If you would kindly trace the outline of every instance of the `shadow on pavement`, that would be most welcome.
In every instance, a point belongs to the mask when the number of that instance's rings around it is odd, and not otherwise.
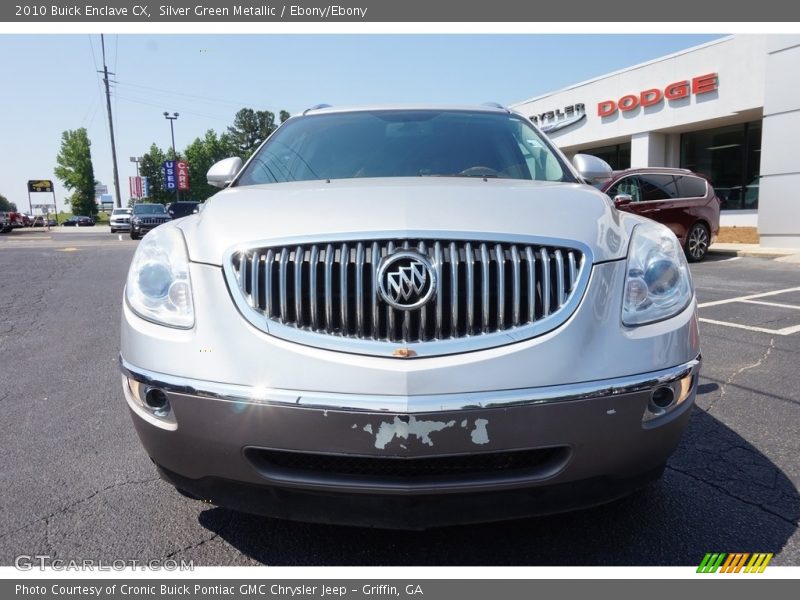
[[[418,532],[377,530],[290,522],[238,513],[221,508],[208,509],[199,515],[200,524],[255,561],[270,565],[656,565],[697,566],[706,552],[779,552],[796,529],[800,511],[800,496],[791,481],[765,456],[736,433],[695,406],[683,442],[669,462],[662,481],[629,497],[604,506],[560,515],[491,524],[454,527]],[[781,564],[777,555],[772,564]]]
[[[698,395],[703,395],[711,393],[719,390],[721,386],[717,383],[714,382],[710,383],[703,383],[698,385],[697,392]]]
[[[717,250],[713,250],[708,252],[702,262],[699,264],[725,261],[738,256],[736,251]]]

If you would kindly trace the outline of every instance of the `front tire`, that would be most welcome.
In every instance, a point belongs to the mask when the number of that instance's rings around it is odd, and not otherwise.
[[[689,262],[701,262],[706,256],[710,240],[709,230],[703,223],[695,223],[690,229],[686,239],[685,250]]]
[[[131,228],[130,234],[130,238],[133,240],[137,240],[140,238],[139,234],[132,229]]]

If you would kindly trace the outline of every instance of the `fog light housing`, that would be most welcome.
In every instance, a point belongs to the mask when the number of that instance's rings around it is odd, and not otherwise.
[[[696,373],[692,372],[672,382],[661,384],[653,388],[650,393],[650,397],[642,421],[646,423],[672,413],[689,398],[694,388],[696,381]]]
[[[129,407],[138,415],[148,422],[164,429],[173,430],[177,429],[177,422],[167,395],[164,391],[158,388],[149,386],[132,378],[123,375],[123,388]]]
[[[170,411],[170,405],[166,394],[162,390],[155,388],[151,388],[146,391],[144,398],[145,405],[152,410],[154,415],[161,417],[167,416]]]

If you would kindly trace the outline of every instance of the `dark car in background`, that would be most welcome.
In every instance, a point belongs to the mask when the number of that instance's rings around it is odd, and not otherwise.
[[[618,209],[652,219],[669,227],[680,241],[689,260],[695,262],[703,260],[711,243],[715,240],[719,230],[720,202],[713,187],[707,179],[686,169],[664,168],[636,168],[613,172],[613,178],[601,187],[613,200]]]
[[[195,201],[178,201],[167,205],[167,211],[171,218],[176,219],[191,215],[199,211],[200,203]]]
[[[88,216],[83,216],[77,215],[71,217],[65,221],[62,225],[66,227],[79,227],[94,226],[95,222],[93,218]]]
[[[164,223],[171,221],[172,219],[166,210],[164,205],[153,203],[142,203],[134,205],[130,221],[130,237],[135,240],[138,239],[147,232]]]

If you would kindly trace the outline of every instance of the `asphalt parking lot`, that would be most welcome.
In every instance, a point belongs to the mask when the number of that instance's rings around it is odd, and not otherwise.
[[[17,555],[47,554],[61,559],[142,559],[179,558],[210,565],[697,565],[707,551],[774,552],[774,565],[800,565],[800,368],[800,265],[765,259],[714,257],[692,268],[700,309],[704,364],[697,403],[680,447],[659,484],[607,506],[566,514],[505,523],[415,532],[368,530],[287,522],[241,514],[183,498],[159,479],[136,437],[121,394],[117,362],[121,295],[127,267],[137,242],[99,230],[12,233],[0,238],[0,390],[3,509],[0,513],[0,565],[12,565]]]

